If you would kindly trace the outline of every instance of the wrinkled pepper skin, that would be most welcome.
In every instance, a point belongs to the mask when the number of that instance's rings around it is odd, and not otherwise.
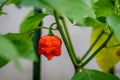
[[[62,41],[58,36],[54,35],[50,36],[48,35],[44,35],[44,36],[40,38],[38,45],[38,53],[41,54],[42,54],[46,57],[47,57],[48,60],[50,60],[55,56],[60,56],[61,54],[61,49]]]

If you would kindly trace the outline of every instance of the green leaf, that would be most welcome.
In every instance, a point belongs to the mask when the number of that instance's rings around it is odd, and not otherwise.
[[[11,41],[4,37],[0,35],[0,55],[1,59],[4,59],[4,62],[1,62],[0,60],[0,63],[1,67],[5,65],[6,64],[8,60],[13,60],[15,64],[19,64],[18,57],[19,59],[19,54],[16,48],[12,43]],[[18,66],[19,68],[19,65],[15,65]]]
[[[119,51],[120,53],[120,46],[111,47],[109,46],[113,46],[119,44],[119,42],[116,38],[114,34],[109,41],[106,46],[108,47],[102,49],[96,56],[95,59],[96,57],[96,61],[100,68],[105,72],[109,72],[113,66],[119,62],[120,58]],[[108,35],[110,32],[108,28],[108,31],[106,27],[106,30],[105,27],[103,26],[97,26],[99,27],[94,27],[92,31],[91,40],[91,44],[95,41],[97,37],[101,32],[103,30],[105,30],[105,31],[107,34],[103,34],[102,36],[93,48],[92,51],[93,52],[95,52],[106,39],[108,37],[107,33]]]
[[[33,10],[32,10],[24,17],[23,22],[28,18],[32,16],[33,16],[35,11]],[[22,23],[21,22],[21,24],[22,24]]]
[[[7,0],[7,4],[12,4],[19,5],[21,2],[21,0]]]
[[[7,13],[0,11],[0,16],[4,14],[8,14]]]
[[[0,6],[4,1],[6,0],[0,0]]]
[[[85,69],[81,72],[79,72],[75,74],[72,78],[72,80],[120,80],[118,77],[113,75],[109,73],[106,73],[95,70],[89,69]]]
[[[96,24],[96,20],[90,17],[86,17],[84,22],[87,26],[91,26]]]
[[[32,44],[31,37],[31,32],[26,33],[16,34],[10,33],[5,35],[5,37],[9,39],[15,46],[19,52],[19,55],[24,58],[32,60],[37,61],[36,53],[34,51],[33,42]]]
[[[3,13],[2,9],[6,2],[3,0],[1,0],[0,3],[0,14],[1,16],[4,12]]]
[[[41,0],[41,3],[43,3],[48,6],[52,8],[57,10],[59,13],[64,14],[71,19],[76,20],[78,23],[83,24],[84,24],[84,20],[82,20],[86,17],[95,17],[94,10],[93,12],[92,5],[92,0]]]
[[[86,17],[84,21],[84,24],[87,26],[92,26],[92,27],[100,25],[104,25],[104,24],[95,19],[90,17]]]
[[[10,60],[6,59],[7,58],[0,57],[0,68],[1,68],[7,64]]]
[[[94,6],[96,15],[96,17],[106,17],[110,15],[114,12],[113,10],[113,6],[111,0],[98,0],[95,4]]]
[[[7,4],[14,4],[18,6],[18,7],[21,6],[28,6],[38,8],[45,8],[46,6],[39,1],[41,0],[7,0]]]
[[[41,14],[36,14],[27,18],[21,23],[20,28],[20,32],[24,32],[37,28],[40,23],[42,20],[46,15],[47,14],[43,14],[39,13]]]
[[[0,35],[0,56],[4,57],[11,60],[14,59],[18,58],[19,56],[18,52],[16,48],[11,42],[11,41],[4,37]]]
[[[46,6],[40,2],[42,1],[40,0],[21,0],[21,1],[20,5],[23,6],[32,6],[36,8],[45,8]]]
[[[97,17],[97,21],[98,20],[103,23],[106,23],[106,17],[100,16],[102,17]]]
[[[113,30],[116,37],[120,42],[120,16],[118,16],[114,14],[112,16],[111,14],[108,18],[107,16],[107,22],[111,28]]]

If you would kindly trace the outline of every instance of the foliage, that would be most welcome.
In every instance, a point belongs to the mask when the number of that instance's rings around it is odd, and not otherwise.
[[[111,16],[107,17],[107,21],[112,29],[114,31],[115,35],[120,42],[120,36],[119,38],[120,33],[119,29],[120,31],[120,25],[119,20],[120,22],[120,16],[113,14],[114,15],[109,15]]]
[[[33,47],[33,43],[32,43],[31,39],[30,35],[31,37],[31,33],[25,34],[26,33],[17,34],[9,33],[5,35],[3,35],[13,43],[11,44],[15,44],[14,45],[19,53],[19,54],[21,57],[33,60],[37,60]]]
[[[119,80],[118,78],[110,74],[101,72],[94,70],[87,69],[83,69],[92,59],[96,56],[98,64],[103,70],[104,71],[109,72],[109,71],[120,59],[120,53],[119,55],[120,49],[119,45],[120,47],[119,41],[120,43],[120,36],[119,38],[120,32],[119,33],[120,27],[120,22],[119,24],[120,18],[120,1],[118,0],[0,0],[0,16],[6,14],[6,12],[3,12],[3,7],[6,5],[14,4],[18,7],[33,7],[39,10],[44,9],[42,8],[46,9],[46,13],[48,11],[50,12],[46,14],[44,12],[42,13],[35,13],[35,11],[31,11],[25,18],[21,24],[20,27],[20,32],[18,33],[13,33],[1,34],[0,37],[0,67],[4,66],[11,61],[15,62],[16,65],[20,65],[19,62],[19,58],[23,58],[28,59],[35,61],[37,61],[36,53],[35,52],[33,46],[34,42],[32,41],[33,39],[34,33],[37,29],[44,28],[49,29],[49,27],[45,27],[39,26],[39,25],[44,18],[48,15],[52,15],[55,19],[55,23],[57,27],[56,30],[58,30],[60,33],[65,45],[76,72],[72,79],[73,80],[78,80],[82,79],[89,80],[99,80],[103,79],[108,80]],[[91,39],[91,43],[93,44],[86,52],[83,57],[79,59],[76,55],[69,35],[69,30],[68,32],[66,22],[64,18],[64,17],[71,21],[71,23],[76,22],[75,25],[82,27],[93,27],[93,31]],[[88,55],[92,49],[93,53],[89,57]],[[103,32],[102,36],[99,36],[99,34],[102,30]],[[79,72],[82,68],[83,70]]]
[[[4,61],[0,63],[3,63],[1,64],[0,65],[1,67],[5,65],[7,63],[9,62],[7,61],[14,60],[15,62],[18,61],[19,56],[18,51],[17,51],[15,46],[9,41],[11,40],[9,40],[3,36],[0,35],[0,43],[1,41],[0,49],[0,53],[1,59]]]
[[[115,36],[113,35],[109,42],[105,45],[107,46],[101,50],[96,56],[96,60],[98,64],[102,69],[103,71],[108,72],[114,67],[117,62],[118,64],[119,59],[120,61],[120,56],[118,55],[120,48],[120,46],[115,46],[114,48],[114,45],[119,44],[119,43]],[[94,27],[92,32],[91,39],[91,44],[94,42],[97,37],[102,31],[103,29],[104,31],[104,28],[100,26],[96,27]],[[93,47],[92,52],[94,52],[104,41],[107,37],[110,32],[109,33],[109,29],[105,31],[107,32],[103,34],[101,38],[100,38],[98,43],[95,43],[97,44]]]
[[[89,69],[85,69],[81,72],[79,72],[74,75],[72,79],[73,80],[119,80],[119,78],[115,76],[112,76],[114,75],[107,73],[106,75],[106,73],[95,70]]]
[[[39,25],[42,20],[46,15],[44,14],[36,14],[32,16],[30,16],[27,18],[21,23],[20,32],[24,32],[28,31],[32,29],[34,29],[39,26]],[[32,23],[31,24],[31,22],[32,22]]]

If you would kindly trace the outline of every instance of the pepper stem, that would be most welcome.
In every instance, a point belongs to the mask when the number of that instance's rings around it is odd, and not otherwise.
[[[53,24],[54,25],[57,23],[52,23],[50,26],[48,35],[51,36],[55,35],[54,34],[52,31]]]

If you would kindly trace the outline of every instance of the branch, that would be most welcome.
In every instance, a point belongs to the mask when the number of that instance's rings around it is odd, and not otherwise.
[[[81,67],[83,67],[93,59],[93,57],[95,57],[98,53],[100,51],[103,49],[112,36],[113,34],[113,33],[112,31],[108,37],[98,49],[85,61],[84,61],[82,65],[81,63]]]

